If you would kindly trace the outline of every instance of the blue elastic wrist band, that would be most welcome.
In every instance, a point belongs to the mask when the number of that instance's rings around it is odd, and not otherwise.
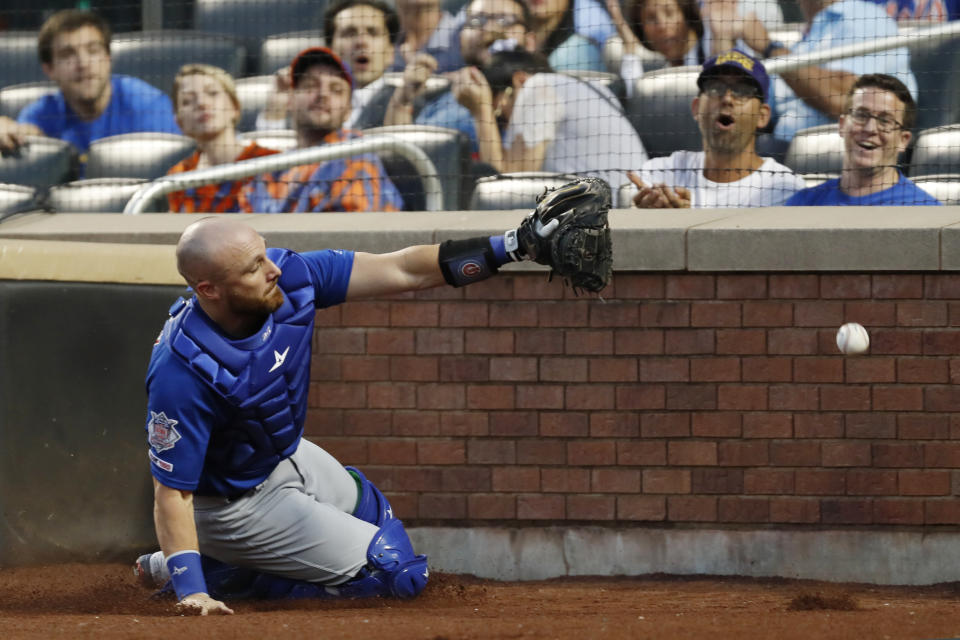
[[[489,237],[490,242],[494,255],[499,266],[512,262],[511,258],[508,257],[505,246],[504,237],[503,235],[495,235]]]
[[[175,553],[166,558],[166,563],[178,601],[194,593],[206,593],[207,589],[202,569],[200,552],[191,550],[186,550]]]

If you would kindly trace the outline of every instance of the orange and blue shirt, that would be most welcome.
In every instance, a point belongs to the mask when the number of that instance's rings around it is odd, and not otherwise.
[[[243,211],[262,213],[336,212],[373,211],[397,211],[402,209],[403,203],[399,191],[389,178],[381,161],[377,156],[368,153],[309,165],[300,166],[259,176],[244,187],[240,194],[240,201]],[[322,144],[331,144],[361,137],[359,132],[342,129],[326,135]]]
[[[239,180],[201,186],[168,194],[169,210],[174,213],[235,213],[243,211],[238,200],[238,196],[241,190],[252,178],[245,178]],[[279,153],[275,150],[261,147],[254,142],[245,147],[236,159],[238,161]],[[196,151],[170,169],[167,175],[196,170],[200,157],[200,152]]]

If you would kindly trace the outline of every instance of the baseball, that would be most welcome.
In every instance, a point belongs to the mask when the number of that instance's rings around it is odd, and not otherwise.
[[[842,353],[849,355],[862,354],[868,350],[870,342],[869,335],[864,327],[860,323],[852,322],[842,325],[837,333],[836,338],[837,346]]]

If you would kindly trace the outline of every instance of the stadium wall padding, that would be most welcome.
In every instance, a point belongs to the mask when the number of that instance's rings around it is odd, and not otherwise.
[[[129,559],[132,551],[142,549],[154,540],[151,511],[152,489],[146,457],[144,367],[167,310],[183,287],[31,281],[0,281],[0,566],[40,563]]]

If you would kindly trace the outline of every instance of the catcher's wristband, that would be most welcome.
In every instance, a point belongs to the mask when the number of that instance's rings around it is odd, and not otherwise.
[[[201,563],[201,557],[199,551],[185,550],[170,555],[165,560],[178,601],[182,600],[187,596],[197,593],[206,593],[207,589]]]
[[[439,265],[446,282],[455,287],[460,287],[487,279],[497,272],[500,266],[512,261],[505,244],[505,236],[492,236],[488,237],[477,237],[461,240],[447,240],[440,245],[438,259]]]

